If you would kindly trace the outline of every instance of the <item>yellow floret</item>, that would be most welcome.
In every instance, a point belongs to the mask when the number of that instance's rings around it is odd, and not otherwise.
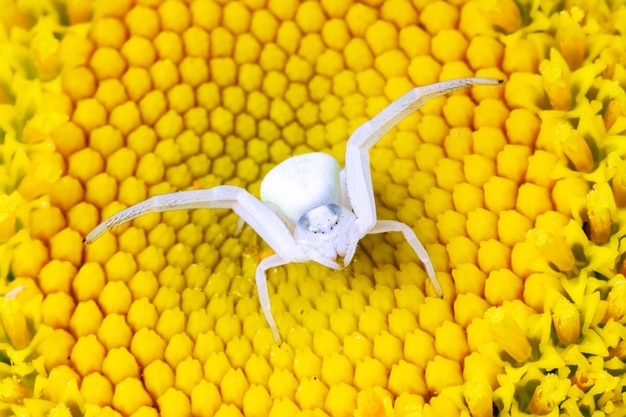
[[[492,305],[500,305],[505,301],[509,300],[521,299],[524,284],[520,278],[508,269],[501,269],[499,270],[491,271],[485,283],[485,299]]]
[[[496,388],[498,386],[497,377],[503,370],[503,366],[488,355],[478,352],[473,352],[464,359],[463,374],[464,379],[466,382],[483,380],[488,383],[492,388]]]
[[[85,202],[81,202],[70,209],[67,215],[68,227],[78,232],[84,236],[98,224],[98,209],[92,204]]]
[[[450,263],[452,267],[456,267],[458,265],[466,263],[476,263],[478,252],[478,245],[470,239],[464,236],[458,236],[451,239],[449,244],[447,245],[447,249],[450,255]]]
[[[36,352],[44,358],[44,364],[48,370],[61,365],[70,365],[69,361],[71,350],[75,343],[75,338],[68,332],[62,329],[55,329],[49,334],[37,345]]]
[[[524,282],[524,290],[523,299],[526,304],[539,312],[543,312],[546,299],[555,291],[562,294],[566,294],[562,286],[558,277],[549,274],[541,273],[534,273],[527,277]]]
[[[431,42],[431,51],[434,57],[442,64],[463,60],[465,56],[468,45],[468,42],[461,32],[453,29],[443,29],[434,35]]]
[[[189,9],[184,4],[173,1],[165,1],[158,7],[158,12],[161,22],[162,29],[169,30],[174,32],[181,33],[189,26],[191,18]]]
[[[105,125],[107,117],[106,110],[102,104],[96,100],[91,98],[87,98],[79,101],[76,105],[72,118],[72,121],[87,131],[90,131],[98,127]]]
[[[153,39],[158,33],[160,28],[158,12],[144,5],[136,5],[125,16],[124,21],[131,35],[142,36],[149,39]]]
[[[122,281],[111,281],[106,284],[98,298],[98,302],[101,307],[107,314],[114,313],[126,313],[130,307],[131,301],[131,294],[126,284]]]
[[[116,106],[125,102],[128,98],[127,88],[132,92],[134,88],[129,88],[127,84],[130,82],[128,74],[132,74],[134,72],[131,67],[124,75],[121,79],[108,79],[100,81],[94,96],[98,101],[102,103],[107,111],[111,111]],[[142,83],[137,83],[140,85],[145,83],[145,79]]]
[[[497,217],[493,212],[480,208],[479,208],[468,213],[467,214],[467,236],[471,238],[474,242],[478,243],[492,239],[498,239],[497,226]]]
[[[467,217],[460,213],[450,210],[448,210],[438,216],[437,226],[439,233],[439,237],[442,242],[448,244],[453,237],[466,235],[466,227]]]
[[[83,377],[81,384],[80,391],[86,402],[103,407],[103,406],[112,405],[112,401],[114,390],[113,385],[102,374],[95,372]]]
[[[95,47],[94,42],[88,37],[83,36],[73,33],[69,33],[62,38],[60,43],[53,46],[55,56],[61,59],[65,66],[69,68],[86,64]],[[119,28],[123,29],[123,25],[117,22]],[[115,39],[116,37],[112,35],[111,39]]]
[[[479,380],[469,380],[464,386],[464,397],[473,416],[478,417],[487,417],[493,415],[493,406],[489,404],[493,404],[492,395],[492,387],[484,382]]]
[[[528,407],[530,412],[537,415],[544,415],[548,414],[564,400],[567,396],[568,389],[570,388],[570,383],[569,379],[560,379],[556,374],[548,374],[543,379],[537,387],[536,387]]]
[[[54,328],[67,328],[75,306],[75,302],[67,293],[57,292],[46,296],[41,306],[42,322]]]
[[[335,385],[331,385],[326,397],[325,408],[329,413],[338,415],[342,414],[351,413],[356,407],[357,395],[357,391],[353,386],[342,383]]]
[[[494,239],[492,239],[481,242],[479,247],[477,259],[479,267],[486,273],[489,273],[496,270],[506,268],[509,266],[511,257],[511,251],[509,247]]]
[[[123,43],[126,38],[125,28],[123,23],[119,19],[112,17],[105,17],[94,22],[93,26],[90,32],[90,38],[100,47],[111,46],[109,47],[119,48]]]
[[[499,213],[497,226],[499,239],[504,243],[511,246],[524,240],[527,232],[532,228],[532,222],[525,216],[514,210],[504,210]]]
[[[589,191],[589,183],[580,177],[567,177],[557,181],[552,190],[552,200],[554,201],[555,209],[561,213],[569,216],[572,212],[585,197]]]
[[[559,13],[560,24],[555,37],[560,51],[570,70],[578,69],[582,64],[585,56],[586,48],[585,35],[584,30],[580,23],[584,15],[584,11],[577,7],[573,7],[568,11],[566,10]]]
[[[512,180],[496,176],[492,176],[489,180],[483,187],[486,207],[494,213],[499,213],[503,210],[507,210],[515,208],[516,200],[520,202],[520,204],[531,204],[526,202],[519,200],[517,194],[518,185]],[[534,211],[534,207],[530,206],[529,209]]]
[[[100,209],[102,209],[113,201],[117,195],[117,182],[114,178],[105,173],[100,173],[89,180],[86,185],[86,189],[85,200]]]
[[[61,211],[58,207],[48,206],[49,207],[44,207],[31,211],[30,216],[30,220],[31,228],[30,233],[32,237],[45,242],[56,233],[64,228],[66,224],[65,220]]]
[[[271,395],[277,398],[288,398],[291,400],[295,400],[295,395],[298,385],[298,381],[294,375],[289,370],[277,368],[276,366],[268,381],[268,387]]]
[[[165,265],[165,257],[162,250],[150,245],[137,255],[137,264],[140,271],[145,271],[154,274],[159,273]],[[141,292],[149,288],[147,292],[151,294],[157,291],[152,286],[152,284],[148,285],[144,280],[144,276],[140,279],[138,279],[141,284],[137,283],[138,287],[142,288]],[[132,278],[138,278],[137,274]],[[153,277],[149,280],[151,283]]]
[[[176,373],[175,387],[185,393],[186,395],[191,396],[193,389],[203,378],[202,364],[196,359],[190,358],[186,358],[177,365],[175,373]]]
[[[528,164],[528,159],[530,156],[531,152],[528,147],[521,145],[505,145],[505,147],[499,152],[497,157],[498,169],[498,175],[507,178],[509,178],[519,183],[521,183],[525,175]]]
[[[309,3],[301,3],[296,12],[295,21],[304,33],[311,33],[320,32],[325,22],[325,17],[320,4],[318,3],[311,2]]]
[[[18,287],[12,291],[8,293],[0,299],[0,317],[4,333],[8,338],[13,346],[18,349],[22,349],[28,346],[30,342],[30,335],[27,326],[27,320],[24,311],[24,307],[21,302],[15,295],[15,291],[21,292],[24,287]]]
[[[455,284],[457,294],[463,294],[472,293],[476,295],[482,295],[484,289],[484,285],[487,275],[476,266],[475,263],[478,248],[475,243],[466,238],[462,238],[460,243],[456,245],[471,252],[466,256],[474,261],[471,263],[455,263],[455,268],[452,272]]]
[[[170,366],[161,360],[157,359],[146,366],[143,372],[146,389],[153,397],[158,398],[162,396],[169,388],[174,386],[175,378],[174,372]]]
[[[461,184],[455,185],[452,196],[455,209],[459,212],[464,214],[484,206],[484,194],[482,189],[467,183],[463,183]]]
[[[141,125],[140,110],[133,101],[128,101],[115,107],[111,112],[109,116],[109,122],[112,127],[120,131],[123,135],[127,135]]]
[[[355,367],[354,384],[358,389],[363,390],[367,388],[371,388],[377,386],[387,386],[388,376],[387,371],[384,365],[379,360],[369,357],[365,357],[356,363]]]
[[[100,341],[109,349],[126,346],[129,346],[132,335],[132,331],[124,317],[118,314],[107,314],[102,322],[98,330],[97,335]]]
[[[521,14],[517,4],[511,0],[481,0],[479,3],[479,7],[482,13],[494,24],[502,28],[505,32],[510,33],[516,31],[522,24],[520,13]]]
[[[121,49],[121,52],[128,64],[132,67],[148,68],[153,64],[156,59],[156,52],[151,42],[146,38],[138,36],[131,36],[124,44]]]
[[[443,114],[448,124],[452,127],[468,127],[472,124],[475,105],[471,99],[467,96],[461,95],[456,95],[449,98],[443,108]],[[453,137],[454,148],[449,150],[455,152],[453,151],[460,152],[457,148],[460,144],[458,143],[460,138],[453,135],[451,130],[449,137]]]
[[[537,110],[546,99],[541,77],[540,75],[534,74],[532,70],[531,72],[513,72],[505,88],[505,95],[506,103],[512,108],[524,108],[533,110]],[[507,54],[505,52],[505,63]]]
[[[234,404],[241,408],[243,404],[243,398],[249,387],[249,384],[241,369],[231,368],[227,370],[220,383],[220,391],[224,402]]]
[[[74,230],[67,228],[65,228],[50,238],[50,254],[52,258],[69,261],[77,266],[81,264],[82,260],[82,236]]]
[[[425,371],[425,381],[430,392],[440,393],[445,388],[450,386],[461,385],[463,382],[463,378],[460,364],[456,362],[438,355],[428,362]]]
[[[69,292],[70,288],[70,284],[76,275],[77,270],[70,262],[54,259],[43,267],[39,276],[39,285],[42,291],[47,294],[60,291]]]
[[[272,13],[267,10],[262,9],[254,12],[251,19],[250,28],[250,32],[261,42],[268,43],[274,40],[278,27],[278,22]]]
[[[111,78],[120,78],[126,69],[127,68],[127,64],[121,54],[116,49],[110,48],[103,48],[101,47],[96,50],[90,59],[89,64],[99,80],[103,80]]]
[[[390,50],[396,49],[398,45],[398,33],[396,28],[391,23],[382,21],[376,21],[374,24],[370,25],[365,18],[360,17],[358,23],[354,22],[361,27],[366,28],[365,37],[374,54],[378,55]],[[358,31],[363,30],[353,28],[353,31]],[[351,19],[349,13],[348,19]],[[350,26],[350,20],[347,22]]]
[[[589,220],[590,236],[592,242],[599,243],[605,242],[609,237],[611,233],[612,218],[616,208],[616,204],[611,189],[607,183],[595,184],[593,188],[586,196],[587,213]]]
[[[580,337],[580,314],[577,307],[567,299],[563,298],[559,298],[552,307],[552,319],[559,341],[565,345],[573,344]]]
[[[574,255],[563,238],[549,231],[542,229],[535,228],[528,231],[526,239],[530,244],[534,245],[537,249],[546,259],[554,264],[560,271],[568,271],[575,266],[575,261]]]
[[[55,150],[67,158],[71,154],[84,148],[86,144],[85,133],[74,123],[69,121],[58,126],[49,133],[54,143]]]
[[[94,74],[89,68],[83,67],[78,67],[71,69],[65,73],[62,79],[64,91],[68,94],[73,101],[79,101],[79,100],[91,97],[94,93],[96,88],[96,80]]]
[[[105,158],[109,157],[111,154],[124,146],[124,140],[122,134],[126,131],[121,131],[117,128],[109,125],[106,125],[92,130],[89,136],[89,143],[90,147],[99,152]],[[128,107],[127,105],[123,111],[129,111]],[[116,110],[113,110],[112,117]]]
[[[306,378],[301,380],[295,396],[296,402],[300,407],[300,408],[305,410],[307,409],[324,408],[324,400],[328,393],[328,389],[323,382],[316,378]]]
[[[470,354],[463,328],[454,322],[446,322],[435,330],[435,348],[438,355],[457,362],[461,362],[466,355]]]
[[[510,143],[531,146],[533,145],[539,132],[540,125],[540,121],[536,115],[530,111],[522,108],[523,109],[513,109],[510,113],[505,123],[506,133]]]
[[[99,372],[106,353],[105,348],[95,335],[91,334],[79,338],[72,349],[70,359],[72,364],[81,376],[85,376],[93,372]]]
[[[502,307],[491,307],[485,314],[485,318],[488,322],[493,335],[500,345],[512,358],[518,362],[524,362],[529,358],[532,352],[532,348],[524,332],[517,322],[506,313]]]
[[[102,373],[113,383],[117,385],[125,379],[128,378],[135,378],[139,376],[139,369],[137,361],[133,355],[124,347],[109,349],[102,363]]]
[[[459,293],[454,303],[454,312],[455,320],[462,328],[466,328],[474,319],[482,316],[489,306],[488,302],[474,293]],[[465,278],[469,280],[469,276]]]
[[[73,334],[78,337],[96,333],[103,319],[103,316],[96,303],[92,300],[78,303],[73,313],[69,323],[69,326]]]
[[[61,365],[52,369],[49,374],[48,378],[48,382],[44,391],[44,395],[53,403],[59,403],[64,402],[71,403],[76,401],[80,395],[79,392],[79,383],[80,379],[76,372],[70,367],[65,365]]]
[[[68,173],[74,177],[79,179],[84,182],[86,182],[94,176],[100,173],[104,170],[104,163],[100,154],[97,152],[88,148],[85,148],[73,154],[69,158],[69,162]]]
[[[487,36],[476,36],[471,39],[467,51],[467,59],[471,67],[476,70],[497,67],[499,67],[502,61],[504,54],[504,46],[497,40]]]
[[[249,11],[243,4],[237,3],[229,3],[224,8],[222,12],[223,14],[223,23],[227,29],[237,35],[247,32],[249,28],[251,16]]]
[[[115,408],[126,414],[132,413],[142,406],[150,406],[154,403],[144,387],[140,379],[135,377],[133,378],[127,378],[117,383],[115,389],[112,400],[112,403]]]
[[[390,0],[382,4],[381,11],[381,16],[386,20],[390,21],[401,28],[418,25],[418,14],[414,7],[415,6],[406,0]]]

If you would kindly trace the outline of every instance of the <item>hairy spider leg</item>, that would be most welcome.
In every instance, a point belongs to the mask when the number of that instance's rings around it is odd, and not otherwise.
[[[101,223],[85,237],[84,242],[91,243],[107,231],[150,212],[159,212],[183,209],[193,209],[216,208],[231,209],[253,228],[266,243],[277,253],[287,259],[298,259],[295,240],[285,225],[272,210],[244,189],[233,186],[217,186],[209,189],[189,190],[155,196],[119,212]]]
[[[436,293],[440,296],[443,294],[442,288],[437,280],[430,279],[430,277],[435,277],[436,275],[434,268],[425,248],[421,243],[411,228],[407,225],[398,221],[386,220],[378,220],[371,230],[367,234],[372,234],[390,232],[402,232],[405,238],[425,267],[430,280]]]
[[[275,321],[270,309],[271,307],[268,288],[266,271],[271,268],[281,266],[287,263],[279,254],[274,254],[261,260],[256,270],[255,278],[259,300],[264,316],[272,332],[274,340],[280,345],[282,340]]]
[[[255,277],[260,304],[267,322],[277,343],[281,344],[281,338],[274,318],[270,311],[270,301],[265,272],[270,268],[279,266],[292,262],[301,262],[309,260],[304,251],[299,246],[281,219],[267,206],[242,188],[231,186],[219,186],[209,189],[191,190],[155,196],[122,211],[107,219],[91,231],[84,239],[85,243],[91,243],[108,230],[148,213],[184,209],[220,208],[231,209],[253,228],[257,233],[276,253],[261,260],[256,270]]]
[[[430,85],[414,88],[386,107],[369,121],[357,128],[350,137],[346,146],[345,163],[345,171],[346,185],[348,197],[362,233],[366,234],[376,222],[376,211],[370,169],[369,149],[374,145],[393,127],[406,117],[421,107],[431,99],[462,89],[475,85],[495,85],[502,84],[501,80],[482,78],[464,78],[440,82]]]
[[[432,99],[455,91],[475,85],[496,85],[501,84],[502,80],[483,78],[464,78],[441,82],[421,87],[414,88],[390,104],[373,118],[356,129],[350,137],[346,146],[345,163],[345,186],[349,201],[357,218],[357,227],[361,236],[370,232],[377,222],[376,209],[371,179],[369,149],[376,143],[393,127],[410,114]],[[429,259],[424,250],[421,256],[416,250],[421,261],[425,264],[429,277],[435,288],[439,288],[438,295],[442,295],[440,287]]]

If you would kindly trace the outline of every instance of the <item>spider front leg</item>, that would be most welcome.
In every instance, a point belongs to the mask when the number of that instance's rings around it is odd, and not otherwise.
[[[275,321],[270,311],[270,304],[265,273],[267,269],[293,262],[301,262],[309,260],[306,253],[301,246],[297,244],[289,230],[277,215],[268,207],[245,190],[241,188],[230,186],[220,186],[209,189],[184,191],[156,196],[125,209],[104,221],[86,235],[84,240],[88,245],[107,231],[147,213],[186,209],[213,208],[228,208],[232,209],[259,234],[262,239],[277,253],[262,260],[257,268],[255,277],[260,303],[265,317],[276,341],[280,343],[280,338]]]
[[[356,129],[350,137],[346,146],[345,163],[345,183],[347,195],[356,217],[362,234],[366,234],[376,223],[376,210],[371,180],[369,150],[378,141],[393,127],[406,117],[421,107],[430,100],[449,93],[475,85],[499,85],[503,81],[489,78],[462,78],[437,83],[413,89],[390,104],[373,118]]]
[[[86,235],[84,242],[88,244],[94,241],[107,231],[148,213],[169,211],[185,209],[209,209],[214,208],[231,209],[240,216],[243,221],[249,224],[274,251],[289,259],[297,256],[296,243],[291,233],[282,221],[273,211],[247,191],[241,188],[232,186],[219,186],[208,189],[183,191],[155,196],[119,212],[102,222]]]
[[[349,139],[346,147],[344,176],[346,192],[351,206],[357,218],[356,223],[359,232],[362,236],[372,231],[377,222],[375,202],[371,179],[369,149],[386,134],[389,130],[403,119],[432,99],[455,91],[475,85],[499,85],[503,81],[494,79],[482,78],[464,78],[446,81],[413,89],[386,107],[372,119],[355,130]],[[425,265],[430,279],[438,293],[442,293],[430,261],[424,262],[428,257],[422,245],[418,246],[412,243],[411,245]],[[410,244],[414,234],[411,230],[411,239],[404,228],[401,228]]]

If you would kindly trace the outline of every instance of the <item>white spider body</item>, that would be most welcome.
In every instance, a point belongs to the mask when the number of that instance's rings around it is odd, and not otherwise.
[[[332,156],[317,152],[292,157],[282,162],[271,170],[262,181],[260,189],[260,200],[275,211],[294,235],[294,240],[312,260],[334,269],[342,269],[336,261],[337,257],[343,257],[345,266],[350,262],[359,239],[355,226],[356,220],[345,195],[345,189],[342,185],[342,167]]]
[[[272,206],[282,214],[289,222],[293,229],[303,215],[314,208],[327,204],[341,204],[341,191],[340,174],[342,167],[332,156],[317,152],[290,157],[269,171],[262,181],[260,188],[260,197],[261,201]]]
[[[261,186],[261,201],[242,188],[231,186],[219,186],[208,189],[184,191],[156,196],[130,207],[103,221],[85,237],[85,242],[90,243],[108,230],[149,212],[183,209],[216,208],[231,208],[252,227],[276,253],[259,261],[255,276],[261,307],[276,341],[280,343],[281,338],[271,311],[265,273],[268,269],[293,262],[314,261],[333,269],[342,269],[336,261],[341,256],[345,266],[351,261],[359,240],[368,233],[401,232],[424,265],[431,283],[437,295],[442,296],[442,290],[427,252],[408,225],[392,220],[376,220],[376,209],[369,168],[369,149],[386,133],[401,120],[431,99],[475,84],[498,85],[501,81],[482,78],[467,78],[441,82],[426,86],[415,88],[389,105],[371,120],[357,128],[348,140],[345,157],[346,166],[343,171],[335,159],[325,154],[313,153],[290,158],[278,165],[267,174]]]

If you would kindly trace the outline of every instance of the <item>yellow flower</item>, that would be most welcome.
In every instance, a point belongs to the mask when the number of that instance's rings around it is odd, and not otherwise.
[[[626,5],[601,2],[549,1],[533,5],[506,0],[439,1],[255,0],[159,0],[98,2],[0,1],[0,278],[0,308],[0,415],[216,415],[445,416],[537,413],[623,414],[624,349],[623,248],[625,95],[624,74]],[[85,247],[82,238],[104,218],[156,194],[227,184],[242,187],[258,195],[261,180],[274,165],[293,155],[322,150],[343,162],[346,140],[355,129],[413,86],[473,75],[505,79],[503,87],[477,87],[432,101],[392,129],[371,151],[371,173],[379,218],[400,220],[412,227],[431,257],[446,297],[437,298],[410,247],[396,234],[369,236],[361,241],[353,263],[344,271],[331,271],[317,264],[291,264],[268,272],[272,310],[285,337],[281,347],[275,344],[258,305],[253,271],[268,249],[250,227],[237,234],[238,217],[223,210],[177,211],[143,216]]]

